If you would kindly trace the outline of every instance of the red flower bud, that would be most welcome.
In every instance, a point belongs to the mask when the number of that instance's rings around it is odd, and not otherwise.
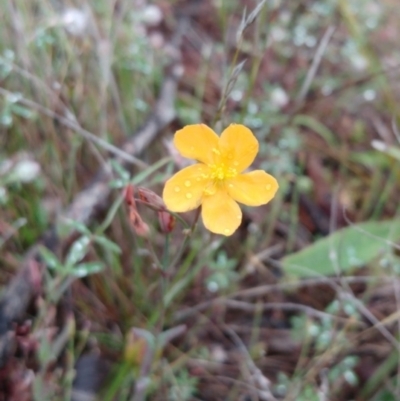
[[[128,185],[124,190],[124,198],[129,210],[129,219],[132,226],[136,234],[143,237],[147,237],[150,231],[148,226],[142,219],[138,211],[136,206],[136,202],[134,196],[134,190],[133,185]]]
[[[153,209],[160,211],[162,211],[166,210],[165,204],[162,198],[154,192],[146,188],[142,187],[138,187],[137,189],[139,198],[141,200]]]
[[[174,216],[168,212],[166,211],[159,211],[158,214],[159,222],[162,232],[166,233],[170,233],[174,229],[176,220]]]

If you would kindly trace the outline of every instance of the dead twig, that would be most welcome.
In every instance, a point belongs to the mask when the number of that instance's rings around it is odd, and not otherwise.
[[[390,283],[394,280],[389,277],[363,276],[351,276],[342,278],[332,277],[325,277],[306,279],[296,282],[286,282],[274,284],[268,284],[242,290],[240,290],[228,296],[221,296],[208,301],[202,302],[194,306],[182,309],[174,314],[174,322],[182,321],[215,305],[219,305],[224,304],[231,300],[238,298],[247,299],[254,299],[271,293],[277,291],[284,291],[293,290],[305,287],[326,284],[331,285],[335,290],[337,287],[337,283],[341,283],[345,282],[349,284],[364,284],[376,282],[386,282]]]
[[[332,38],[336,28],[335,26],[329,26],[322,38],[316,52],[309,70],[308,71],[305,79],[298,95],[296,99],[296,104],[301,104],[304,100],[307,94],[320,64],[323,56],[331,38]]]
[[[244,372],[247,379],[251,384],[257,398],[263,401],[276,401],[276,399],[272,393],[271,388],[271,382],[262,372],[256,365],[246,347],[238,335],[228,326],[224,326],[224,330],[229,334],[237,348],[239,349],[243,356],[243,366]]]

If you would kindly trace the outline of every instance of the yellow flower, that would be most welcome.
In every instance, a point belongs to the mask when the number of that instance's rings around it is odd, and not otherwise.
[[[185,212],[195,209],[202,204],[202,217],[205,227],[213,233],[222,234],[227,236],[233,234],[240,224],[242,219],[242,213],[237,202],[251,206],[257,206],[268,203],[275,195],[278,188],[278,184],[275,178],[261,170],[243,173],[250,165],[257,155],[259,146],[256,138],[247,127],[237,124],[232,124],[222,132],[220,138],[214,131],[204,124],[187,125],[175,133],[174,144],[181,155],[200,162],[183,169],[170,178],[165,184],[163,196],[167,209],[173,212]]]

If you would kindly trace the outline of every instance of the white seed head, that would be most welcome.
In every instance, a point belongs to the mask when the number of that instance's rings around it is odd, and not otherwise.
[[[89,20],[87,15],[84,11],[77,8],[69,8],[62,14],[61,19],[62,23],[67,31],[72,35],[77,36],[82,36],[87,28]]]
[[[21,160],[17,162],[13,169],[12,174],[14,180],[20,182],[30,182],[37,178],[40,172],[40,165],[36,161],[28,159],[24,159],[26,160]]]
[[[163,18],[163,14],[161,10],[158,6],[154,5],[149,5],[144,8],[144,9],[142,13],[142,22],[148,26],[155,26],[159,25]]]

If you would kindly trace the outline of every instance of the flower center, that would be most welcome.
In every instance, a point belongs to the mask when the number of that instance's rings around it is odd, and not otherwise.
[[[238,173],[236,169],[228,166],[223,163],[215,164],[209,166],[211,170],[209,177],[209,181],[203,193],[208,196],[216,194],[217,190],[223,188],[226,180],[235,177]]]
[[[215,184],[219,184],[226,179],[235,177],[238,173],[236,168],[229,167],[225,162],[225,158],[229,159],[229,165],[233,164],[232,163],[233,155],[230,153],[222,155],[220,150],[216,148],[212,148],[212,152],[214,153],[214,163],[208,166],[211,168],[211,174],[210,178],[214,181]],[[234,165],[236,166],[237,164],[235,161]]]
[[[221,155],[220,150],[216,148],[212,148],[212,152],[214,153],[214,163],[207,166],[210,168],[210,174],[206,176],[209,180],[204,190],[204,194],[209,196],[215,194],[218,189],[223,189],[225,185],[225,181],[234,177],[238,175],[238,172],[236,168],[230,166],[233,164],[235,166],[239,164],[235,162],[231,163],[233,158],[231,154],[225,155]]]
[[[211,173],[210,177],[215,183],[221,182],[227,179],[235,177],[237,174],[237,170],[234,168],[226,166],[223,162],[219,164],[215,164],[210,166],[211,168]]]

